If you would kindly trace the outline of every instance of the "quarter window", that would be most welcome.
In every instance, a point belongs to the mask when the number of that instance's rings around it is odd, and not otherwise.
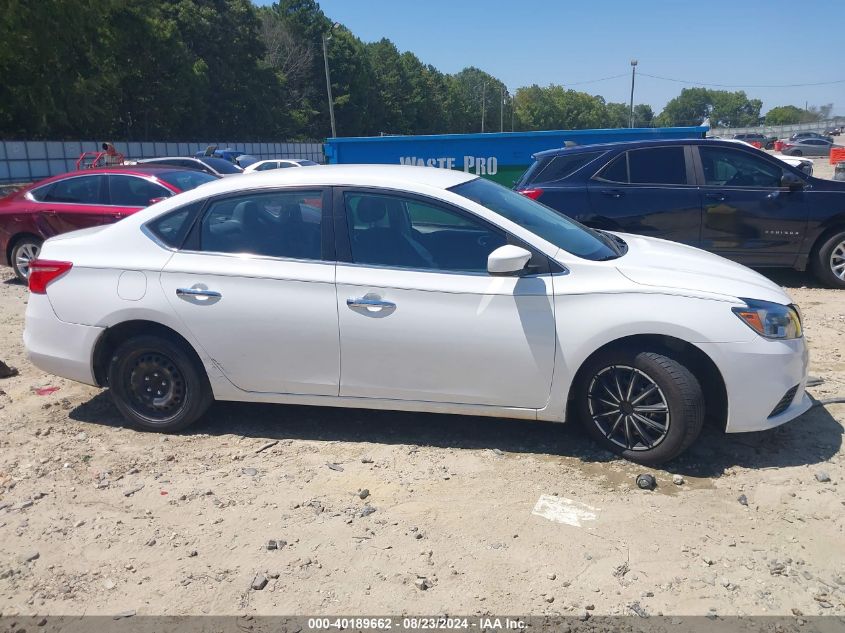
[[[495,249],[506,244],[507,240],[503,233],[474,218],[456,211],[417,200],[395,196],[349,192],[345,194],[345,204],[349,228],[353,262],[358,263],[396,267],[466,272],[487,272],[487,257]]]
[[[727,148],[699,146],[699,151],[706,185],[734,187],[780,187],[783,171],[782,169],[748,153]]]
[[[184,242],[197,214],[202,208],[204,201],[199,201],[168,213],[147,224],[148,229],[162,242],[172,248],[179,248]]]
[[[290,192],[256,193],[213,201],[202,219],[200,235],[200,247],[202,251],[225,253],[242,253],[273,257],[321,260],[322,191],[297,191]]]
[[[604,152],[582,152],[568,155],[563,154],[555,156],[548,160],[531,180],[532,183],[543,183],[559,181],[567,178],[581,168],[594,160]]]

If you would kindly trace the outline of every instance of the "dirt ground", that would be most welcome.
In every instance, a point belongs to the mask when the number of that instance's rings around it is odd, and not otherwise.
[[[191,431],[168,437],[127,429],[105,392],[43,374],[25,359],[21,338],[27,291],[0,268],[0,357],[21,371],[0,385],[0,614],[402,614],[732,614],[845,615],[845,462],[842,444],[845,405],[818,406],[797,420],[771,432],[729,436],[708,428],[696,446],[667,470],[653,470],[659,485],[653,492],[638,490],[633,481],[644,469],[599,451],[572,426],[449,416],[289,406],[218,404]],[[825,381],[810,392],[818,400],[845,395],[845,293],[819,288],[804,274],[771,273],[803,308],[814,374]],[[542,495],[566,510],[568,498],[580,527],[532,513]]]

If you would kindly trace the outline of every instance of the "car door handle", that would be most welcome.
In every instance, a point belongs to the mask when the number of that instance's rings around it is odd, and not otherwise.
[[[196,288],[177,288],[176,291],[177,296],[201,297],[210,298],[221,298],[222,294],[219,292],[206,289]]]
[[[610,190],[604,189],[606,190],[601,190],[601,193],[606,196],[616,199],[620,198],[625,194],[619,190]]]
[[[709,200],[713,200],[721,202],[726,200],[727,196],[723,193],[705,193],[705,198]]]
[[[384,301],[378,298],[372,297],[364,297],[360,298],[348,298],[346,301],[348,307],[353,308],[382,309],[395,309],[396,304],[388,301]]]

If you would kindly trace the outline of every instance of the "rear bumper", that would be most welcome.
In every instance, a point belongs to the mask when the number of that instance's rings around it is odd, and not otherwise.
[[[722,374],[726,385],[728,408],[726,431],[730,433],[761,431],[776,427],[797,417],[807,411],[813,405],[805,392],[809,359],[805,340],[773,341],[759,337],[755,340],[743,343],[715,344],[700,344],[701,348],[714,360]],[[771,415],[787,392],[796,387],[794,395],[776,415]]]
[[[46,295],[36,295],[30,294],[26,312],[24,335],[24,343],[29,359],[39,368],[46,372],[82,383],[96,386],[92,367],[93,349],[104,328],[68,323],[59,320],[55,314]]]

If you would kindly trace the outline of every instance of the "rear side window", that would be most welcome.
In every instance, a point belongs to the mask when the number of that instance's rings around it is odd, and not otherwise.
[[[546,161],[542,167],[538,169],[531,179],[531,183],[543,183],[554,182],[566,179],[581,168],[594,160],[604,152],[583,152],[571,154],[563,154],[552,157],[551,160]]]
[[[162,242],[172,248],[180,248],[184,241],[196,217],[205,201],[199,201],[170,212],[152,221],[145,225],[150,232]]]
[[[601,180],[619,183],[636,184],[657,184],[680,185],[687,184],[685,156],[683,146],[649,148],[633,150],[621,154],[595,176]]]
[[[628,183],[628,168],[627,153],[622,153],[613,160],[599,172],[596,177],[602,180],[619,183]]]
[[[687,184],[685,161],[685,155],[683,146],[674,146],[633,150],[628,153],[630,184]]]
[[[268,193],[252,193],[213,201],[201,221],[200,246],[201,251],[221,253],[242,253],[273,257],[318,260],[322,258],[321,235],[322,209],[322,191],[284,191]]]

